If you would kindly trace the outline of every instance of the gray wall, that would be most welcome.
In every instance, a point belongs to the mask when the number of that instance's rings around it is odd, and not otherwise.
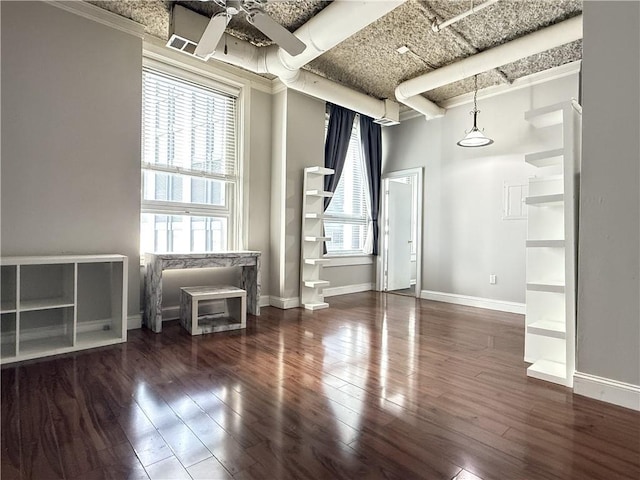
[[[291,299],[299,296],[300,269],[300,248],[302,205],[303,168],[324,164],[324,144],[325,102],[305,95],[293,90],[286,90],[273,95],[272,126],[271,215],[271,268],[270,273],[271,295],[284,299]],[[328,268],[324,269],[323,277],[331,282],[331,287],[374,282],[372,266],[349,266],[349,275],[341,275],[342,267]]]
[[[640,237],[640,144],[638,139],[640,130],[640,5],[636,2],[584,2],[583,119],[583,153],[581,183],[580,216],[577,345],[577,371],[633,384],[640,385],[640,263],[639,259]],[[624,52],[622,57],[615,52]]]
[[[286,180],[285,176],[286,162],[286,141],[287,91],[281,91],[274,95],[272,101],[272,157],[271,166],[270,237],[270,287],[269,294],[278,297],[282,297],[284,286],[284,277],[283,273],[284,263],[283,250],[284,234],[284,204],[286,197]]]
[[[74,253],[123,253],[129,257],[129,314],[140,313],[141,275],[145,271],[139,267],[141,83],[142,39],[40,2],[2,2],[2,256]],[[271,171],[271,95],[251,88],[247,95],[251,108],[246,133],[249,137],[247,182],[245,186],[248,195],[247,248],[263,251],[262,274],[263,295],[269,293],[269,250]],[[239,269],[173,272],[166,276],[163,306],[178,306],[179,287],[212,282],[239,282]]]
[[[287,298],[299,296],[300,274],[300,250],[302,206],[303,172],[304,167],[324,165],[324,144],[325,102],[302,94],[292,90],[287,90],[286,142],[286,186],[284,190],[286,195],[284,220],[285,224],[284,265],[284,288],[281,296]]]
[[[337,266],[323,267],[323,279],[330,281],[330,288],[353,285],[360,285],[369,283],[373,284],[373,289],[375,289],[375,271],[374,264],[367,265]]]
[[[249,189],[247,193],[249,198],[248,233],[247,249],[261,251],[261,267],[262,295],[269,295],[271,290],[270,281],[270,227],[271,223],[270,214],[271,182],[272,127],[271,123],[272,107],[272,95],[253,89],[251,95],[249,171]]]
[[[479,100],[479,125],[496,142],[491,146],[475,149],[458,147],[456,143],[471,126],[470,104],[449,109],[443,118],[427,122],[421,117],[406,121],[400,125],[383,129],[383,174],[414,167],[425,167],[424,189],[422,289],[499,300],[525,303],[525,252],[526,222],[522,220],[502,220],[503,182],[525,183],[535,170],[524,162],[524,154],[559,147],[561,143],[560,129],[536,130],[524,121],[524,111],[575,98],[578,94],[578,75],[574,75],[493,97]],[[489,274],[497,274],[497,284],[489,285]]]
[[[1,175],[2,255],[33,255],[119,253],[129,256],[129,315],[140,312],[139,273],[140,167],[141,82],[142,44],[141,39],[39,2],[1,2],[2,84],[2,156]]]

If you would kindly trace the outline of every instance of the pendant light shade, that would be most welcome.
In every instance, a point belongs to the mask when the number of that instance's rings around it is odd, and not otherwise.
[[[469,113],[473,114],[473,128],[456,144],[462,147],[480,147],[489,145],[493,143],[493,140],[485,136],[483,132],[477,127],[477,118],[479,111],[477,108],[477,93],[478,89],[477,84],[477,74],[474,77],[474,109]]]

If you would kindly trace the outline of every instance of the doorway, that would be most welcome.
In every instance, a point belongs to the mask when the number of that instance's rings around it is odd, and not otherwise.
[[[422,235],[422,184],[423,168],[416,168],[384,174],[382,178],[382,203],[381,207],[382,221],[382,231],[381,254],[378,261],[378,290],[420,298],[422,271],[421,267]]]

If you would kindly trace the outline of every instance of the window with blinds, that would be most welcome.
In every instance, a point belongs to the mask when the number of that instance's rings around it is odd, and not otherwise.
[[[325,214],[325,234],[332,239],[327,244],[327,254],[360,254],[364,252],[368,221],[366,178],[360,143],[359,124],[356,118],[352,132],[344,167],[340,180]]]
[[[237,142],[237,97],[214,89],[149,69],[143,69],[142,153],[142,189],[141,252],[203,252],[227,250],[236,246],[236,208],[239,185]]]

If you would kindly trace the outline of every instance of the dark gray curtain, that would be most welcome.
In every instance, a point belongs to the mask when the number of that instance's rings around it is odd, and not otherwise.
[[[350,140],[354,120],[356,113],[352,111],[337,105],[329,104],[329,119],[325,145],[325,167],[333,169],[335,173],[324,178],[325,186],[325,191],[335,192],[342,173]],[[326,197],[324,200],[324,209],[326,210],[331,199]]]
[[[360,117],[360,134],[365,164],[367,171],[367,178],[369,186],[373,240],[372,247],[372,255],[378,255],[378,245],[379,241],[378,216],[381,179],[381,126],[373,121],[373,119],[361,114]]]

